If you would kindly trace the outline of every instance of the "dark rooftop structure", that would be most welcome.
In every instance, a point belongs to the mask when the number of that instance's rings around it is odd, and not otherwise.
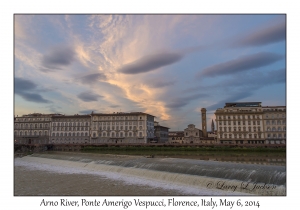
[[[232,102],[230,103],[226,103],[224,107],[224,108],[231,107],[261,107],[261,102]]]

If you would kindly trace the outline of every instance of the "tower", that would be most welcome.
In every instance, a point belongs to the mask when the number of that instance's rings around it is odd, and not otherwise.
[[[213,119],[212,118],[211,127],[211,132],[213,132],[213,134],[215,130],[214,123]]]
[[[202,121],[202,125],[203,137],[207,137],[207,127],[206,124],[207,126],[206,119],[206,109],[204,108],[201,109]]]

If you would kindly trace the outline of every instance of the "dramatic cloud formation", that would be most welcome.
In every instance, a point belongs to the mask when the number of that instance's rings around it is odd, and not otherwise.
[[[23,98],[27,101],[39,103],[50,103],[50,101],[45,99],[40,95],[36,93],[33,93],[36,91],[37,85],[34,83],[32,81],[16,77],[15,80],[15,93],[22,97]]]
[[[157,54],[156,54],[145,56],[131,63],[127,64],[125,64],[121,69],[120,67],[119,71],[125,74],[136,74],[143,73],[155,70],[164,66],[170,65],[181,60],[184,56],[178,53],[159,53]]]
[[[261,52],[259,53],[258,53],[246,56],[240,57],[236,59],[226,62],[218,64],[208,67],[204,69],[195,76],[198,78],[209,77],[213,77],[235,73],[252,69],[259,68],[269,65],[278,61],[284,58],[284,56],[272,53]]]
[[[75,53],[72,47],[66,46],[58,46],[51,49],[51,50],[42,57],[42,61],[41,62],[42,66],[41,70],[47,72],[47,71],[60,70],[63,66],[67,66],[70,65],[75,58]]]
[[[99,81],[105,81],[107,78],[105,74],[101,73],[93,73],[95,74],[90,74],[76,79],[79,80],[81,83],[86,84],[90,84],[97,83]]]
[[[18,15],[14,20],[15,29],[14,62],[16,82],[15,93],[15,114],[28,114],[29,110],[42,113],[57,112],[65,114],[88,114],[97,110],[103,113],[140,111],[151,114],[165,126],[182,130],[190,123],[200,126],[199,108],[223,107],[227,100],[247,100],[262,101],[264,105],[285,104],[286,64],[284,57],[286,53],[285,30],[286,15],[111,15]],[[208,119],[214,118],[212,109],[208,115]]]
[[[99,101],[98,100],[98,98],[104,97],[97,94],[91,93],[93,92],[85,91],[87,92],[83,92],[78,95],[78,98],[85,102]]]
[[[286,23],[282,21],[275,25],[273,24],[270,26],[266,26],[262,29],[248,34],[234,41],[234,43],[230,46],[237,47],[258,46],[284,41],[286,38]]]

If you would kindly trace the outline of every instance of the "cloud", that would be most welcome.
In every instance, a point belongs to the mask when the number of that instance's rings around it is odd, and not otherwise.
[[[280,69],[269,71],[262,72],[252,71],[245,74],[238,74],[231,78],[220,82],[219,80],[217,84],[209,85],[199,85],[189,88],[186,89],[181,92],[184,94],[189,93],[201,90],[209,90],[213,92],[216,91],[220,90],[221,87],[223,91],[228,91],[229,88],[236,88],[234,89],[242,88],[246,88],[257,89],[270,85],[284,83],[286,82],[286,70],[287,69],[284,68]]]
[[[78,79],[81,83],[86,84],[91,84],[95,83],[99,81],[103,81],[107,79],[106,75],[102,73],[95,73],[93,74],[89,74],[85,76],[79,77],[81,78],[77,78],[77,81]]]
[[[234,43],[230,46],[236,47],[257,46],[265,45],[278,42],[283,41],[286,39],[286,23],[282,21],[282,22],[279,23],[275,25],[273,23],[271,26],[267,26],[257,31],[248,34],[234,41]]]
[[[14,88],[15,88],[14,90],[16,94],[17,94],[27,101],[39,103],[51,103],[51,101],[45,99],[39,94],[33,92],[36,91],[37,85],[34,83],[32,81],[20,78],[15,78],[14,83],[15,81]]]
[[[103,96],[96,94],[86,91],[87,92],[83,92],[76,96],[83,101],[87,102],[98,101],[98,98],[103,97]]]
[[[191,95],[189,96],[176,98],[170,101],[172,102],[165,105],[169,108],[171,108],[175,109],[180,108],[188,104],[190,101],[195,100],[201,98],[207,97],[208,96],[207,94],[199,93],[197,94]]]
[[[97,112],[97,110],[87,109],[88,110],[83,110],[79,111],[80,114],[84,114],[87,115],[92,113],[93,112]]]
[[[122,107],[119,105],[111,105],[108,107],[115,108]]]
[[[179,61],[183,58],[183,55],[179,53],[173,53],[167,52],[165,53],[161,53],[149,55],[143,57],[131,63],[127,64],[126,64],[118,70],[120,72],[126,74],[137,74],[152,71],[164,66],[170,65]]]
[[[168,86],[171,86],[175,84],[176,82],[175,80],[169,81],[168,81],[165,79],[158,78],[155,78],[147,80],[147,86],[151,87],[152,88],[160,88]]]
[[[41,70],[45,72],[56,70],[61,70],[61,68],[65,66],[69,66],[75,59],[75,53],[73,48],[68,46],[59,46],[52,48],[49,52],[44,55],[43,55],[41,63],[42,65]]]
[[[253,95],[253,91],[252,90],[250,91],[243,91],[236,93],[232,96],[223,100],[222,100],[217,103],[210,106],[206,107],[207,111],[214,111],[218,109],[219,108],[223,108],[225,105],[225,103],[232,102],[237,102],[242,99],[246,98],[252,95]]]
[[[262,52],[254,54],[245,56],[229,61],[211,66],[204,69],[195,76],[198,78],[209,77],[213,77],[223,75],[231,74],[249,70],[266,66],[276,62],[284,58],[284,56],[272,53]]]

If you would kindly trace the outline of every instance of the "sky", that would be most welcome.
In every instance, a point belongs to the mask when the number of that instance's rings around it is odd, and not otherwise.
[[[14,114],[19,116],[35,112],[42,113],[59,113],[68,115],[79,114],[123,112],[144,112],[155,116],[155,121],[173,130],[184,130],[190,123],[201,129],[201,108],[207,108],[207,126],[210,131],[211,119],[215,120],[214,112],[218,108],[223,108],[226,102],[262,102],[263,106],[279,106],[286,105],[286,15],[211,15],[190,14],[158,15],[108,15],[73,15],[28,15],[14,14]]]

